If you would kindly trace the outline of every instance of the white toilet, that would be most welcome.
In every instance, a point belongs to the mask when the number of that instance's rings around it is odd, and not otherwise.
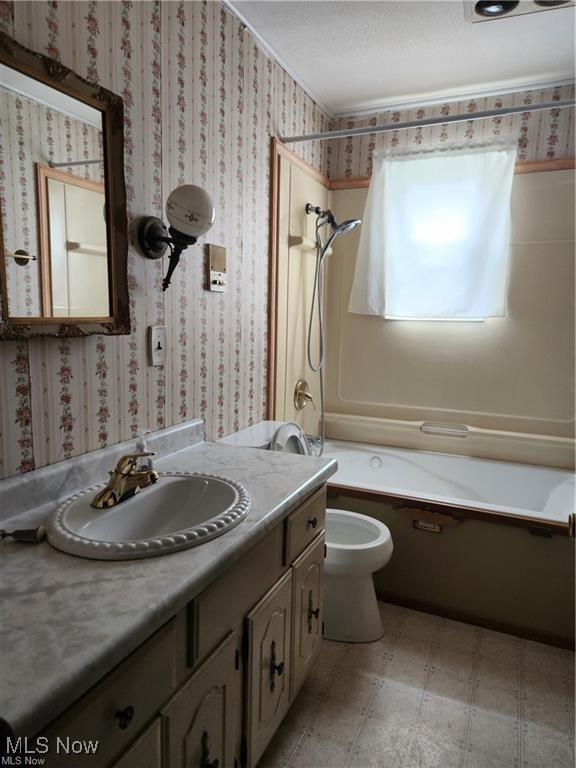
[[[263,421],[220,439],[218,442],[230,445],[249,447],[306,455],[310,453],[307,441],[304,433],[300,426],[293,422],[271,421]]]
[[[326,509],[326,553],[324,584],[324,636],[331,640],[350,642],[370,642],[378,639],[384,634],[373,581],[372,574],[387,564],[393,552],[393,544],[390,532],[386,525],[375,519],[349,511],[334,509]]]
[[[310,455],[309,447],[304,433],[300,426],[293,422],[286,422],[279,427],[275,432],[269,445],[269,450],[283,452],[300,454],[301,455]]]
[[[375,519],[348,511],[327,508],[326,517],[326,553],[324,583],[324,636],[328,639],[349,642],[370,642],[382,637],[383,629],[377,603],[372,574],[388,563],[393,551],[393,543],[389,529],[382,523]],[[264,421],[220,440],[225,443],[309,455],[309,446],[302,429],[293,422]]]

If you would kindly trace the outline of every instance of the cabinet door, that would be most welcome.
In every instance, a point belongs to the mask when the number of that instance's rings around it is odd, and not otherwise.
[[[231,633],[212,655],[205,661],[162,711],[164,727],[167,735],[168,768],[233,768],[237,741],[236,726],[241,705],[239,680],[240,676],[237,661],[237,633]]]
[[[296,695],[320,649],[322,637],[322,579],[324,564],[324,535],[320,535],[293,564],[293,613],[291,699]]]
[[[290,570],[264,597],[247,616],[248,648],[248,689],[247,718],[248,766],[255,766],[290,705],[289,685],[290,665],[292,587],[292,574]]]
[[[113,768],[161,768],[161,717],[156,717],[153,721],[128,749],[117,762],[114,763]]]

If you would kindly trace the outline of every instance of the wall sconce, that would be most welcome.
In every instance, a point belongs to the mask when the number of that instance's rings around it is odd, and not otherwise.
[[[158,217],[148,217],[143,220],[138,229],[139,244],[144,254],[153,259],[161,258],[170,248],[169,268],[162,284],[162,291],[166,290],[182,253],[187,247],[196,243],[197,239],[210,229],[214,222],[215,210],[211,197],[204,189],[195,185],[182,185],[171,192],[167,200],[166,211],[169,228]]]
[[[13,252],[7,251],[5,253],[5,258],[13,258],[15,262],[18,266],[26,266],[32,261],[37,261],[37,257],[34,255],[30,255],[27,251],[22,249],[19,249]]]

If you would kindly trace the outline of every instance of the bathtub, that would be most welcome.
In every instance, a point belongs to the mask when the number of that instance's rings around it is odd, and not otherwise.
[[[463,456],[358,443],[327,440],[323,455],[338,460],[338,472],[330,478],[329,488],[349,495],[364,496],[381,496],[383,500],[417,502],[419,507],[423,501],[434,511],[444,511],[456,508],[473,515],[503,522],[514,521],[543,526],[566,534],[575,510],[576,475],[570,471],[510,462],[473,458]]]

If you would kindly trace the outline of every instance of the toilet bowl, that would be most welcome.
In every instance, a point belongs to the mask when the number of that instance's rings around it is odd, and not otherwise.
[[[391,534],[386,525],[371,517],[344,510],[326,509],[326,552],[324,582],[324,635],[327,639],[348,642],[369,642],[379,639],[384,632],[376,598],[372,574],[386,565],[392,555],[393,545]]]

